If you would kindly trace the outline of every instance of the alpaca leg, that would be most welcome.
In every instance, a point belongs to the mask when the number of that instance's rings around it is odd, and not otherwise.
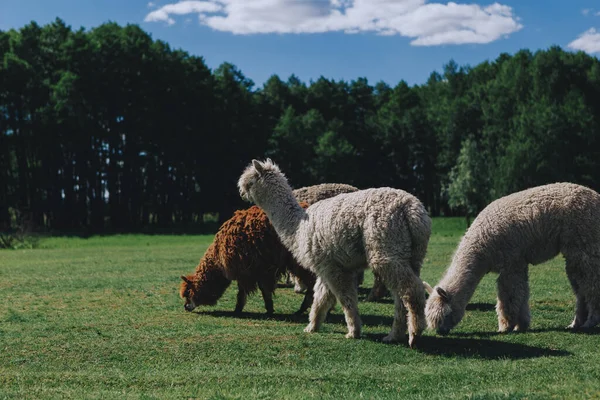
[[[374,278],[374,283],[372,288],[367,298],[367,301],[376,301],[380,299],[384,296],[385,296],[387,289],[383,283],[383,282],[380,277],[376,272],[373,272]]]
[[[420,278],[411,273],[407,280],[402,299],[403,302],[408,311],[407,320],[409,336],[409,347],[414,347],[417,339],[423,332],[426,326],[426,321],[424,312],[426,300],[424,287]]]
[[[597,303],[590,302],[589,301],[587,305],[589,312],[588,317],[584,324],[580,327],[583,329],[589,329],[594,327],[600,323],[600,308]]]
[[[566,328],[576,330],[580,328],[586,322],[588,318],[588,313],[587,304],[581,293],[576,293],[576,307],[575,316],[572,323]]]
[[[585,321],[580,326],[581,329],[587,329],[592,328],[600,323],[600,295],[598,291],[598,285],[600,281],[600,266],[595,257],[589,257],[584,262],[580,263],[581,269],[579,273],[569,274],[570,280],[572,275],[576,277],[579,285],[577,292],[578,306],[581,301],[582,307],[587,314],[581,313],[581,321]],[[577,320],[577,312],[576,317]]]
[[[270,315],[274,313],[274,308],[272,296],[274,291],[275,284],[271,282],[259,281],[258,284],[260,290],[265,304],[266,314]]]
[[[359,338],[361,333],[361,321],[358,310],[358,291],[356,285],[356,273],[351,273],[340,270],[338,271],[326,273],[324,276],[331,291],[340,303],[342,307],[347,325],[348,331],[345,338]]]
[[[588,313],[588,317],[582,328],[587,329],[592,328],[600,324],[600,294],[599,290],[600,280],[600,258],[592,257],[587,270],[591,276],[586,283],[586,296]]]
[[[239,314],[240,313],[241,313],[246,303],[247,297],[247,293],[244,287],[238,283],[238,289],[236,305],[234,312]]]
[[[357,273],[356,278],[357,287],[359,287],[363,284],[364,280],[364,270],[361,270]]]
[[[401,297],[395,291],[393,295],[395,306],[396,304],[394,318],[391,331],[388,335],[383,338],[383,342],[387,343],[404,341],[406,335],[407,325],[407,311]]]
[[[325,319],[329,310],[335,305],[335,297],[320,277],[318,277],[314,287],[314,296],[309,317],[309,323],[304,330],[306,332],[317,332]]]
[[[302,315],[310,306],[314,299],[314,295],[313,288],[311,287],[307,287],[304,298],[299,310],[294,314],[298,315]]]
[[[522,265],[503,272],[499,276],[497,282],[498,299],[496,308],[498,316],[499,332],[520,331],[524,331],[529,328],[530,320],[529,298],[528,269],[528,265]]]
[[[308,289],[308,287],[303,283],[301,279],[295,276],[293,276],[294,286],[294,292],[299,294],[301,293],[305,293]]]
[[[385,284],[394,295],[395,303],[395,315],[392,330],[388,336],[383,340],[391,342],[404,339],[404,326],[408,325],[409,339],[409,344],[412,348],[415,344],[416,338],[420,336],[424,330],[426,325],[425,312],[425,292],[423,284],[420,278],[411,269],[409,261],[398,262],[400,263],[388,264],[376,268],[380,274]],[[406,321],[402,320],[406,317]]]
[[[295,278],[290,272],[286,272],[284,278],[285,276],[285,285],[290,287],[295,280]]]
[[[584,297],[579,283],[578,274],[576,270],[575,263],[569,259],[567,259],[566,264],[566,272],[573,291],[576,297],[576,307],[575,316],[571,324],[567,328],[575,330],[579,328],[587,321],[588,317],[588,311],[586,299]]]

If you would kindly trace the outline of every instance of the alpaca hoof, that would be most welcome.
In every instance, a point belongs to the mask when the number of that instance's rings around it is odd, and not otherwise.
[[[594,328],[597,324],[598,323],[594,323],[588,319],[585,323],[581,325],[580,329],[585,330]]]
[[[581,321],[576,318],[575,318],[570,325],[568,325],[566,329],[569,329],[574,331],[579,330],[582,326],[583,325]]]
[[[502,324],[503,325],[500,325],[498,329],[498,333],[508,333],[512,331],[515,327],[515,326],[507,324],[506,325]]]
[[[412,336],[412,334],[409,338],[409,342],[408,343],[410,348],[412,349],[416,348],[416,345],[418,341],[418,337],[416,336]]]
[[[404,336],[397,336],[390,334],[389,334],[383,338],[382,341],[382,342],[387,343],[393,343],[398,342],[404,339]]]
[[[520,333],[526,332],[528,329],[528,325],[516,325],[513,330],[513,332]]]
[[[360,332],[349,332],[344,336],[348,339],[356,339],[360,338]]]
[[[313,333],[317,332],[317,328],[311,325],[308,325],[308,326],[304,328],[304,332],[309,333]]]
[[[387,343],[392,343],[396,341],[394,337],[390,335],[386,335],[382,340],[382,342]]]

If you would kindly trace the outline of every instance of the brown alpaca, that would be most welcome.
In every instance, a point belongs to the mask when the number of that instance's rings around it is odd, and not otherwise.
[[[296,262],[291,254],[281,243],[266,215],[260,208],[254,206],[244,210],[236,211],[233,217],[222,225],[197,267],[194,274],[180,277],[185,281],[181,283],[180,296],[185,299],[185,309],[190,311],[200,305],[215,305],[234,279],[239,284],[235,312],[241,312],[245,304],[248,294],[255,292],[258,287],[261,291],[268,314],[274,313],[272,297],[278,280],[287,272],[298,278],[307,288],[302,304],[297,313],[302,314],[312,303],[313,287],[316,279],[313,273],[303,268]],[[342,184],[322,184],[298,189],[295,191],[296,197],[303,207],[325,198],[329,198],[341,193],[356,191],[355,187]]]
[[[302,313],[311,305],[315,280],[314,275],[300,266],[293,258],[290,252],[282,246],[276,233],[265,214],[259,207],[253,206],[248,209],[236,211],[233,217],[223,224],[202,258],[194,274],[181,277],[183,281],[180,290],[181,297],[185,299],[185,310],[190,311],[200,305],[214,305],[233,281],[237,280],[238,290],[235,312],[238,313],[242,311],[246,303],[247,296],[259,288],[263,297],[267,313],[272,314],[274,310],[272,297],[277,282],[288,270],[303,281],[308,287],[298,314]],[[308,203],[301,203],[306,208]]]

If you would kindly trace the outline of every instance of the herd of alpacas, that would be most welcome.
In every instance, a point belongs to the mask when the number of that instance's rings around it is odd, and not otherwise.
[[[446,334],[461,321],[469,301],[481,279],[489,272],[497,273],[497,301],[498,331],[526,331],[530,324],[528,266],[542,263],[562,253],[566,261],[566,272],[576,298],[575,316],[569,327],[574,330],[591,328],[600,323],[600,195],[589,188],[571,183],[555,183],[520,191],[493,201],[475,219],[462,238],[443,277],[434,288],[421,280],[420,274],[431,233],[431,220],[421,200],[406,191],[387,187],[361,190],[345,184],[324,184],[293,190],[278,166],[269,159],[263,161],[253,160],[239,178],[238,185],[241,198],[256,205],[238,212],[221,226],[193,274],[183,277],[179,295],[185,300],[185,310],[191,311],[200,305],[214,305],[233,280],[237,281],[238,291],[235,313],[242,312],[248,294],[260,289],[268,315],[274,312],[272,296],[279,279],[288,274],[307,290],[297,314],[303,314],[310,306],[309,321],[304,332],[317,332],[336,302],[341,305],[347,326],[347,338],[358,338],[361,334],[361,320],[358,310],[358,289],[365,269],[370,268],[376,280],[367,300],[376,300],[388,291],[395,305],[392,327],[384,342],[404,341],[408,331],[408,345],[413,348],[426,326],[440,334]]]

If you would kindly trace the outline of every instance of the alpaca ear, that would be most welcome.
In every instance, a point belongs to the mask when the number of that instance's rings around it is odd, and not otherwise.
[[[440,287],[437,287],[436,290],[439,295],[444,301],[449,302],[450,300],[450,296],[445,290]]]
[[[191,280],[186,277],[182,275],[181,278],[184,281],[189,284],[193,283],[191,281]]]
[[[262,164],[257,160],[253,158],[252,163],[257,172],[261,175],[264,173],[264,168]]]
[[[422,281],[426,291],[429,295],[431,295],[433,291],[433,289],[426,281]]]

